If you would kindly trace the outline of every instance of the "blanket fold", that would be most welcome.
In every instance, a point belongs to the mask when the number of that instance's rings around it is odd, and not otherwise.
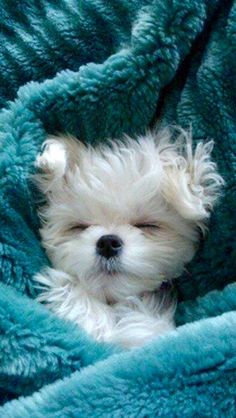
[[[3,319],[0,323],[1,345],[2,352],[1,359],[0,386],[12,394],[19,395],[25,395],[30,394],[44,385],[63,377],[69,375],[75,371],[94,363],[107,357],[114,353],[119,352],[117,348],[103,344],[99,344],[90,339],[85,333],[72,323],[66,323],[57,318],[41,306],[35,302],[30,300],[9,287],[1,284],[0,287],[1,295],[0,318]]]
[[[157,417],[184,416],[188,417],[199,416],[216,416],[233,417],[235,413],[235,377],[236,365],[235,361],[236,325],[235,314],[230,313],[222,316],[217,322],[211,319],[193,324],[191,328],[187,326],[180,328],[178,333],[174,332],[168,336],[161,338],[159,342],[138,350],[133,353],[126,353],[114,356],[78,373],[72,374],[70,378],[48,386],[29,398],[23,398],[5,406],[4,411],[4,417],[54,417],[58,414],[63,417],[141,417],[150,416]],[[226,397],[221,395],[227,393]]]
[[[205,416],[236,417],[236,383],[235,376],[236,317],[235,252],[235,187],[236,121],[234,113],[236,101],[236,45],[235,41],[236,19],[236,1],[212,0],[113,0],[109,2],[102,0],[62,0],[58,1],[38,0],[17,2],[13,5],[6,0],[0,0],[0,9],[2,17],[0,36],[0,105],[3,109],[0,114],[0,384],[3,405],[0,409],[0,417],[90,417],[138,417]],[[158,125],[175,124],[192,129],[194,141],[210,137],[215,140],[214,157],[226,182],[224,194],[211,222],[209,235],[185,274],[177,282],[180,299],[176,315],[177,330],[137,351],[127,353],[109,345],[96,343],[75,325],[57,318],[34,300],[38,293],[32,276],[49,263],[40,243],[38,230],[40,225],[37,215],[37,192],[29,179],[34,170],[34,160],[47,133],[68,132],[89,143],[106,140],[111,137],[120,137],[125,133],[135,136],[145,131],[155,120],[158,113]]]

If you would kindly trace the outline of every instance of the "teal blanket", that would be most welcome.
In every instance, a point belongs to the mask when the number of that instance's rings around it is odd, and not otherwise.
[[[0,376],[1,418],[48,417],[236,417],[236,290],[235,277],[236,247],[235,232],[236,193],[235,188],[236,140],[236,0],[24,0],[18,1],[0,0],[0,142]],[[163,125],[170,123],[192,128],[194,139],[211,138],[215,140],[214,157],[226,182],[224,194],[211,222],[209,235],[186,272],[176,283],[179,299],[176,316],[177,330],[136,351],[123,352],[112,346],[96,343],[74,324],[59,319],[34,300],[37,294],[32,278],[48,261],[39,241],[37,209],[37,193],[29,180],[36,154],[48,133],[70,132],[86,142],[105,141],[110,137],[120,137],[124,132],[135,136],[157,122]]]

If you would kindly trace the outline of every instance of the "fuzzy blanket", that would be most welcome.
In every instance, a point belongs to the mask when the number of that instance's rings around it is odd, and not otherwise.
[[[235,223],[236,201],[235,183],[236,123],[236,1],[221,0],[66,0],[0,0],[0,101],[2,109],[0,116],[0,376],[1,418],[62,417],[236,417],[236,344]],[[214,157],[226,182],[223,198],[212,219],[208,238],[184,275],[177,282],[179,303],[176,315],[177,330],[134,352],[123,352],[111,346],[96,343],[74,324],[59,319],[35,301],[36,292],[32,278],[48,261],[38,238],[37,195],[29,180],[36,154],[48,133],[69,132],[88,142],[103,141],[110,137],[120,137],[124,132],[135,136],[157,121],[161,124],[175,123],[187,128],[191,125],[195,142],[203,138],[213,138],[215,142]]]

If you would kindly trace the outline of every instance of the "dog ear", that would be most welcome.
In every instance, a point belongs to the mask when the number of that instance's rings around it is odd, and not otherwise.
[[[80,155],[85,146],[75,138],[63,136],[54,137],[52,136],[47,139],[43,144],[42,148],[42,152],[36,159],[35,165],[39,172],[35,177],[36,182],[44,193],[60,188],[66,181],[67,174],[73,171],[73,169],[80,159]]]
[[[35,176],[35,180],[38,185],[43,192],[47,193],[60,184],[66,171],[68,157],[66,147],[63,141],[58,137],[49,137],[43,144],[42,148],[42,152],[37,156],[35,164],[36,168],[40,171]]]
[[[222,177],[218,174],[216,164],[211,159],[211,154],[213,147],[213,141],[205,143],[201,142],[198,143],[194,152],[192,146],[191,133],[182,132],[176,143],[166,147],[160,155],[164,166],[163,194],[166,200],[180,213],[183,218],[196,222],[200,222],[206,220],[209,216],[214,204],[219,196],[221,187],[224,183]]]

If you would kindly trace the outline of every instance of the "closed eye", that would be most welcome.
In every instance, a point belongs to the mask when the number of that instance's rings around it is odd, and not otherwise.
[[[139,224],[135,224],[134,226],[141,229],[146,228],[154,228],[158,229],[160,226],[157,224],[141,223]]]
[[[77,230],[82,231],[88,228],[90,226],[86,224],[75,224],[77,225],[72,225],[69,229],[68,227],[69,231],[75,231]]]

